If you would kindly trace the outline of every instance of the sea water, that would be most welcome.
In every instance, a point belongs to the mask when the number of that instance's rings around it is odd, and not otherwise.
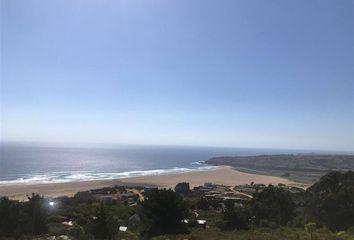
[[[175,173],[193,171],[204,171],[215,167],[204,164],[203,161],[220,156],[271,154],[302,152],[294,150],[253,149],[233,148],[199,147],[133,145],[94,145],[92,144],[85,146],[37,143],[16,143],[2,142],[0,145],[0,184],[43,183],[54,183],[93,180],[116,179],[136,176],[155,175],[170,173]]]

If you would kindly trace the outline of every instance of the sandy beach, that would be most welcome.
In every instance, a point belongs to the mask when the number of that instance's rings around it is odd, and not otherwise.
[[[188,172],[185,173],[158,175],[152,176],[136,177],[113,180],[88,181],[78,182],[40,184],[22,185],[18,184],[8,185],[0,185],[0,196],[7,196],[12,199],[21,200],[26,200],[26,194],[38,193],[46,197],[73,196],[76,192],[116,185],[125,185],[156,186],[162,188],[173,188],[178,182],[189,182],[192,187],[202,185],[206,182],[210,182],[220,184],[231,186],[242,184],[247,184],[252,182],[266,184],[275,184],[282,183],[287,185],[302,186],[302,185],[280,177],[261,175],[241,172],[233,169],[230,167],[225,166],[212,170]]]

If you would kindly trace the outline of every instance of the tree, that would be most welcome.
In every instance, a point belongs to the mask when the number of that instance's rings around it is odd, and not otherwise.
[[[47,203],[43,197],[37,194],[32,193],[32,195],[27,197],[29,201],[26,205],[26,209],[25,214],[28,220],[24,222],[29,224],[27,224],[27,228],[25,231],[30,233],[33,235],[37,235],[42,234],[47,232],[47,227],[46,223],[47,213],[48,208]]]
[[[0,197],[0,236],[12,236],[18,227],[19,213],[19,204],[16,202],[10,200],[6,197],[2,197],[1,199]]]
[[[175,192],[182,194],[185,194],[190,192],[190,186],[188,182],[180,182],[182,183],[178,183],[175,187]]]
[[[236,229],[240,230],[241,229],[248,229],[249,225],[250,213],[247,208],[243,207],[228,207],[223,213],[223,227],[227,230],[232,230]]]
[[[102,204],[95,210],[95,216],[87,223],[85,232],[91,235],[96,239],[98,240],[107,239],[114,239],[115,236],[118,235],[119,231],[119,227],[121,224],[119,217],[114,215],[114,211],[110,208]]]
[[[337,172],[331,172],[324,176],[316,183],[307,190],[308,203],[307,206],[307,212],[316,218],[318,222],[323,223],[328,226],[332,230],[344,230],[350,227],[354,226],[354,172],[350,171],[345,173]]]
[[[203,197],[197,202],[197,208],[203,210],[208,210],[210,205],[208,201]]]
[[[291,193],[281,188],[270,185],[263,190],[254,194],[254,197],[251,203],[252,212],[256,218],[255,220],[259,224],[261,220],[266,220],[272,222],[274,222],[279,225],[284,225],[288,223],[294,216],[295,204],[292,199],[290,194]]]
[[[312,240],[313,236],[313,233],[316,229],[316,223],[310,222],[311,223],[307,223],[305,226],[306,233],[307,231],[310,235],[310,240]]]
[[[98,209],[97,208],[96,215],[91,223],[90,225],[89,223],[89,231],[95,238],[96,239],[105,239],[107,238],[109,234],[108,223],[108,212],[104,205],[102,203]]]
[[[79,240],[83,239],[87,239],[87,237],[85,235],[85,231],[83,227],[77,224],[75,224],[75,225],[68,229],[68,235],[75,239]]]
[[[143,234],[147,236],[152,236],[156,235],[169,234],[185,233],[187,228],[182,224],[182,220],[188,217],[188,210],[186,202],[182,198],[181,196],[171,190],[165,190],[167,189],[160,190],[154,189],[146,193],[145,199],[140,205],[140,212],[142,219],[145,224]]]

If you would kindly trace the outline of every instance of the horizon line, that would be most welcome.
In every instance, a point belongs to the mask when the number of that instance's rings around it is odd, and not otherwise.
[[[133,146],[156,147],[173,147],[196,148],[206,148],[229,149],[237,149],[270,150],[293,151],[299,152],[297,154],[305,153],[307,154],[311,153],[316,154],[316,153],[320,154],[329,153],[343,154],[354,155],[354,150],[332,149],[321,149],[299,148],[290,148],[262,147],[249,147],[231,146],[209,145],[171,144],[155,143],[141,143],[103,142],[87,142],[79,141],[81,142],[58,141],[53,141],[19,140],[6,140],[0,139],[0,144],[4,143],[17,144],[38,144],[49,145],[62,145],[56,147],[84,148],[91,147],[93,146],[99,148],[119,146]]]

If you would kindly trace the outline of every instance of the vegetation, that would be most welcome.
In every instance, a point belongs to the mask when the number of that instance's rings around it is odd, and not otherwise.
[[[37,194],[32,194],[32,196],[28,196],[28,204],[24,206],[26,207],[24,209],[29,221],[25,221],[24,225],[28,225],[25,223],[28,223],[30,228],[33,235],[37,235],[42,234],[47,232],[46,217],[47,217],[48,207],[43,197]]]
[[[171,190],[159,190],[155,189],[148,192],[145,201],[141,202],[140,212],[142,216],[144,224],[144,230],[143,234],[147,236],[151,236],[165,234],[170,234],[185,233],[186,231],[185,225],[182,222],[182,220],[188,218],[188,210],[186,202],[182,198],[181,196]]]
[[[0,235],[5,236],[11,236],[15,234],[19,226],[19,210],[18,203],[16,202],[11,201],[6,197],[2,197],[0,200]]]
[[[292,199],[290,192],[288,192],[281,188],[275,187],[271,185],[266,188],[260,192],[256,192],[253,199],[251,203],[252,211],[255,218],[256,223],[259,224],[265,220],[271,222],[273,222],[278,225],[284,225],[288,223],[294,216],[295,204]]]
[[[313,233],[316,229],[316,223],[311,222],[305,225],[305,227],[306,233],[307,231],[310,235],[310,240],[314,239],[313,238]]]
[[[28,203],[22,203],[11,201],[5,197],[0,198],[0,236],[14,236],[26,234],[39,235],[47,232],[47,223],[46,225],[47,210],[44,198],[36,194],[32,194],[32,196],[28,196]]]
[[[332,230],[344,230],[352,226],[354,222],[354,172],[350,171],[346,173],[336,172],[330,173],[321,178],[319,182],[316,183],[308,189],[308,212],[317,219],[317,221],[327,226]]]
[[[324,176],[309,189],[295,193],[278,186],[269,185],[255,192],[251,201],[235,202],[231,200],[220,202],[204,198],[195,190],[182,195],[170,190],[161,190],[153,189],[144,191],[144,200],[135,205],[127,206],[122,203],[103,203],[89,195],[79,194],[72,198],[66,197],[54,199],[58,204],[54,207],[50,208],[47,200],[36,194],[29,196],[26,202],[12,201],[5,197],[0,198],[0,239],[34,239],[54,239],[47,237],[65,235],[73,239],[90,239],[94,240],[113,239],[210,239],[280,240],[313,240],[317,239],[354,240],[354,172],[332,172]],[[128,226],[128,232],[120,231],[118,226]],[[207,224],[200,224],[197,219],[205,219]]]
[[[223,231],[217,229],[196,229],[192,231],[192,233],[185,235],[166,235],[153,238],[153,240],[183,240],[187,239],[194,240],[214,240],[218,239],[227,240],[310,240],[309,236],[306,231],[302,228],[284,227],[272,228],[258,227],[253,229],[245,230]],[[331,232],[328,229],[322,228],[316,230],[313,234],[313,240],[354,240],[354,235],[347,232],[341,236]]]
[[[247,208],[239,207],[228,207],[223,213],[223,221],[221,224],[221,229],[228,230],[233,230],[248,229],[249,227],[250,220],[251,216],[250,212]]]

